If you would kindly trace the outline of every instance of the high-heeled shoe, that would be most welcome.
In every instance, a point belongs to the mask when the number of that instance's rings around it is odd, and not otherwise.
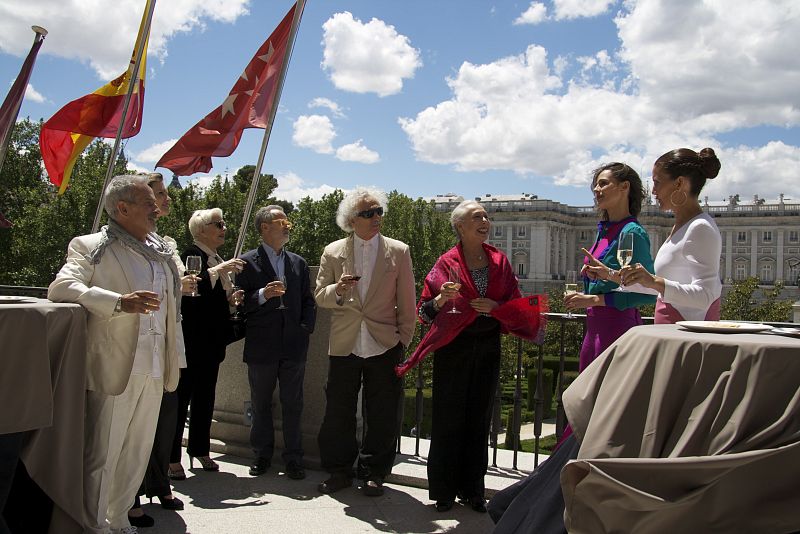
[[[168,478],[177,481],[186,480],[186,475],[183,467],[178,464],[178,468],[174,470],[171,464],[168,468]]]
[[[173,510],[177,511],[184,510],[184,504],[181,500],[174,496],[170,498],[160,496],[156,496],[162,508],[168,510]],[[150,502],[152,505],[154,497],[150,497]]]
[[[193,460],[196,458],[204,471],[219,471],[219,465],[213,460],[209,456],[195,457],[190,456],[190,468],[194,469],[193,468]]]

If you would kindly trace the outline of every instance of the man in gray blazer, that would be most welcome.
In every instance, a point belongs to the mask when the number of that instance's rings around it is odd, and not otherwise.
[[[112,178],[106,190],[104,200],[109,222],[99,233],[76,237],[69,244],[66,262],[49,287],[48,298],[55,302],[72,302],[80,304],[88,310],[87,331],[87,381],[84,454],[84,489],[85,531],[93,533],[117,533],[136,532],[130,525],[127,514],[143,477],[152,445],[163,390],[175,391],[179,375],[179,359],[176,339],[179,323],[180,280],[171,247],[154,232],[159,209],[146,176],[123,175]]]
[[[326,411],[318,438],[322,466],[332,475],[317,487],[321,493],[333,493],[352,484],[354,462],[358,461],[358,473],[365,481],[362,492],[369,497],[383,494],[383,480],[392,471],[399,421],[399,404],[402,398],[402,382],[394,372],[394,366],[402,361],[405,347],[411,342],[416,322],[414,276],[409,248],[406,244],[380,234],[382,218],[387,208],[386,195],[381,191],[358,188],[343,197],[337,212],[337,224],[352,235],[328,245],[324,250],[316,283],[315,298],[319,307],[333,309],[329,342],[329,369],[326,390]],[[356,415],[358,394],[363,382],[364,412],[366,432],[359,451],[356,435]]]

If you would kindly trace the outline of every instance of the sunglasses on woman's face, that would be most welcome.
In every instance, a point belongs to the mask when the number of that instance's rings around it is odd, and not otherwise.
[[[373,218],[376,214],[380,216],[383,216],[384,211],[383,207],[376,207],[378,208],[373,208],[356,213],[357,216],[362,218],[369,219]]]
[[[222,221],[213,221],[209,223],[206,224],[209,225],[213,225],[217,227],[217,228],[221,230],[225,228],[226,228],[226,224],[224,220],[220,220]]]

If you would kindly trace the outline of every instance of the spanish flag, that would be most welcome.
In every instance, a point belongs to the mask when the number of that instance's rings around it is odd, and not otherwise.
[[[149,32],[145,31],[153,0],[147,0],[146,6],[130,63],[127,71],[115,79],[90,94],[70,102],[43,124],[40,134],[40,148],[43,161],[51,182],[59,188],[59,195],[63,194],[67,188],[74,165],[78,157],[95,137],[116,138],[122,117],[125,99],[137,60],[136,55],[143,38],[142,59],[139,63],[137,82],[134,88],[122,129],[122,138],[129,138],[140,132],[144,103],[144,85],[146,68],[147,41]]]

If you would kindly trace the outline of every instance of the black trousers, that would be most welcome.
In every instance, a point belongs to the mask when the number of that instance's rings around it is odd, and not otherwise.
[[[402,396],[402,380],[395,375],[394,368],[400,362],[403,355],[402,346],[398,345],[378,356],[363,358],[352,354],[348,356],[331,356],[326,389],[326,410],[318,438],[322,467],[331,473],[343,473],[351,477],[354,463],[358,459],[358,474],[365,479],[382,479],[390,473],[394,462],[400,415],[399,409]],[[356,434],[356,419],[358,396],[363,381],[364,415],[364,438],[359,451]]]
[[[214,406],[216,385],[220,363],[215,360],[196,364],[181,370],[181,374],[177,391],[178,400],[176,428],[170,455],[170,462],[178,464],[181,460],[181,444],[188,408],[191,403],[191,415],[189,423],[189,432],[187,452],[192,457],[208,456],[210,448],[210,429]]]
[[[488,437],[492,404],[499,375],[500,351],[500,341],[499,332],[486,335],[460,336],[434,353],[433,377],[432,430],[427,468],[429,483],[429,497],[435,501],[454,500],[458,494],[464,498],[484,495],[484,479],[488,464]]]
[[[171,494],[171,487],[168,475],[168,466],[176,432],[178,407],[178,392],[164,392],[163,395],[152,449],[144,479],[140,488],[138,495],[145,495],[149,497],[161,497]]]
[[[11,489],[25,434],[24,432],[16,432],[18,433],[0,434],[0,534],[7,534],[11,533],[2,514]]]
[[[279,386],[279,396],[281,405],[282,421],[281,425],[284,442],[282,457],[284,464],[293,461],[302,465],[303,453],[301,427],[301,418],[303,407],[303,388],[305,368],[305,360],[283,359],[276,362],[267,364],[248,364],[248,377],[250,385],[253,414],[253,423],[250,434],[250,440],[255,456],[271,460],[274,450],[275,441],[272,408],[272,398],[277,383]]]

